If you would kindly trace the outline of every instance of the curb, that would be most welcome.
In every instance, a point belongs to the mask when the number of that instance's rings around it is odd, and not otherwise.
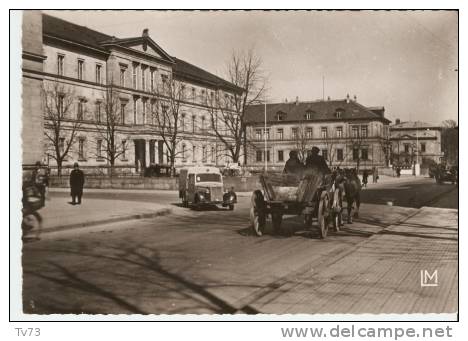
[[[42,229],[41,233],[45,233],[54,232],[72,229],[79,228],[88,227],[106,224],[110,223],[128,221],[133,220],[153,218],[167,215],[172,213],[172,208],[163,208],[155,212],[149,213],[136,214],[125,216],[111,218],[93,221],[90,221],[81,223],[77,223],[59,226],[47,228]]]

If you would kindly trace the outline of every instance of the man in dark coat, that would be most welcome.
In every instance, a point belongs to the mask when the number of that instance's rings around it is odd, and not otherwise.
[[[301,175],[303,170],[304,166],[298,157],[297,151],[290,151],[289,156],[289,158],[286,163],[283,172],[287,174]]]
[[[306,168],[309,169],[316,169],[322,173],[323,174],[330,174],[331,172],[325,160],[322,156],[318,154],[320,150],[319,148],[314,146],[311,151],[310,155],[307,157],[306,162]]]
[[[79,167],[78,163],[74,163],[74,168],[71,172],[70,175],[70,184],[72,200],[72,204],[81,204],[81,199],[83,191],[84,181],[84,174],[79,168]],[[78,201],[75,201],[77,197]]]

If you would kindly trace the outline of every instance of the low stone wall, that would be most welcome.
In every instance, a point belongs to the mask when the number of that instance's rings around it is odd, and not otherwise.
[[[162,177],[156,178],[140,177],[136,176],[130,177],[113,177],[112,179],[108,177],[103,177],[87,176],[85,180],[85,188],[106,189],[144,189],[167,190],[178,190],[178,178]],[[256,175],[251,177],[223,177],[225,190],[233,187],[236,192],[250,192],[257,188],[261,188]],[[51,187],[60,188],[69,188],[69,180],[67,176],[63,177],[51,177],[49,182]]]

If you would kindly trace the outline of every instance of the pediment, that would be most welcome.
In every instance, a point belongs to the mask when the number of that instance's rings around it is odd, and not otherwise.
[[[104,42],[102,45],[115,45],[120,46],[134,50],[143,53],[148,54],[154,57],[165,60],[170,62],[174,62],[170,55],[163,50],[154,40],[147,36],[140,37],[131,38],[123,39],[112,39],[114,40]]]

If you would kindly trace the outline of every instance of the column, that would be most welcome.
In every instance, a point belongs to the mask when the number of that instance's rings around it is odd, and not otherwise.
[[[144,140],[142,141],[146,144],[145,151],[145,162],[144,162],[146,167],[149,167],[150,163],[150,150],[151,140]]]

